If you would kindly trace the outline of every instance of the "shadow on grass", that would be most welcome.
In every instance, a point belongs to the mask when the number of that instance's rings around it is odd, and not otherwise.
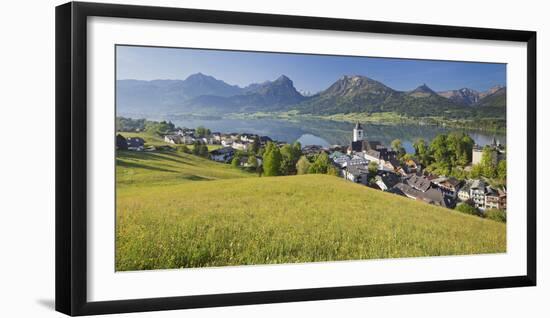
[[[217,180],[213,178],[208,178],[196,175],[186,175],[181,177],[183,179],[193,181],[208,181]]]
[[[137,168],[150,170],[164,172],[178,173],[178,171],[163,168],[155,167],[138,163],[133,162],[129,162],[117,159],[115,164],[119,167],[130,168]]]
[[[184,164],[189,165],[195,166],[195,164],[182,158],[182,157],[173,152],[162,152],[164,153],[148,153],[151,155],[156,156],[157,160],[166,160]]]
[[[195,166],[195,164],[182,158],[176,154],[172,152],[146,152],[124,151],[118,151],[116,155],[117,159],[141,160],[167,161],[170,161],[182,164],[188,165]]]

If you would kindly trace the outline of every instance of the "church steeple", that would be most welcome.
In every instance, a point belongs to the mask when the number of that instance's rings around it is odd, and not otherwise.
[[[364,137],[362,125],[358,122],[357,122],[353,130],[353,140],[354,142],[358,141],[362,141]]]

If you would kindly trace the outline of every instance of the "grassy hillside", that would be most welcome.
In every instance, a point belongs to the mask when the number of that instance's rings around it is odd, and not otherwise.
[[[120,152],[117,157],[117,194],[116,269],[120,271],[131,270],[252,264],[284,263],[403,257],[470,254],[506,252],[506,229],[504,224],[462,214],[367,188],[336,177],[321,175],[311,175],[280,177],[261,177],[187,154],[136,153]]]
[[[250,177],[257,175],[248,173],[225,164],[219,163],[203,158],[189,154],[174,152],[149,152],[117,151],[116,164],[116,168],[117,190],[124,189],[125,186],[135,186],[153,189],[158,186],[185,183],[191,181],[204,181],[222,179]]]

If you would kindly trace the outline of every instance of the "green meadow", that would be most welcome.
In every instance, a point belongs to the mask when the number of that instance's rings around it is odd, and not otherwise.
[[[157,135],[144,132],[122,132],[120,134],[127,138],[132,137],[139,137],[145,140],[145,146],[170,146],[176,148],[176,145],[165,142],[163,138]],[[208,145],[209,151],[215,150],[221,147],[221,145]],[[187,145],[185,146],[191,150],[195,147],[192,145]],[[182,145],[177,145],[178,147]]]
[[[125,191],[127,187],[135,187],[144,188],[151,191],[160,186],[173,185],[177,185],[192,181],[209,181],[223,179],[234,179],[257,176],[243,171],[239,169],[230,168],[229,165],[222,164],[203,158],[189,154],[179,153],[171,151],[167,152],[146,152],[118,151],[116,159],[116,168],[117,190]],[[140,197],[136,197],[136,200],[141,201]]]
[[[506,252],[506,224],[463,214],[372,189],[328,175],[308,175],[277,177],[263,177],[186,153],[174,152],[140,152],[118,151],[116,159],[117,194],[116,237],[116,271],[259,264],[267,264],[348,260],[490,253]]]

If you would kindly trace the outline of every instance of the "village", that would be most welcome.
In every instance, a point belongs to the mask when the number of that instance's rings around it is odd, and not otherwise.
[[[506,184],[491,185],[491,179],[478,174],[476,178],[460,178],[428,172],[419,159],[409,154],[402,155],[403,150],[388,147],[380,142],[367,139],[361,124],[357,122],[352,132],[352,141],[350,145],[334,145],[327,147],[313,145],[299,146],[299,153],[295,158],[291,168],[283,174],[317,173],[329,171],[349,181],[379,190],[442,207],[461,210],[467,209],[468,213],[483,216],[484,211],[495,210],[506,211]],[[180,128],[163,135],[164,142],[178,146],[193,145],[193,153],[217,162],[229,164],[257,172],[261,176],[264,170],[263,163],[268,145],[280,149],[290,144],[273,140],[269,137],[246,133],[229,133],[211,132],[207,129],[201,127],[196,129]],[[494,139],[492,144],[484,146],[474,145],[471,149],[470,161],[465,170],[469,171],[480,166],[488,154],[490,163],[496,167],[498,163],[506,159],[505,147]],[[146,147],[144,139],[137,137],[123,138],[119,133],[117,137],[117,148],[138,151],[151,151],[176,150],[169,146]],[[309,167],[322,157],[328,158],[329,166],[316,171],[299,169],[298,157]],[[213,150],[208,151],[207,145],[216,146]]]

